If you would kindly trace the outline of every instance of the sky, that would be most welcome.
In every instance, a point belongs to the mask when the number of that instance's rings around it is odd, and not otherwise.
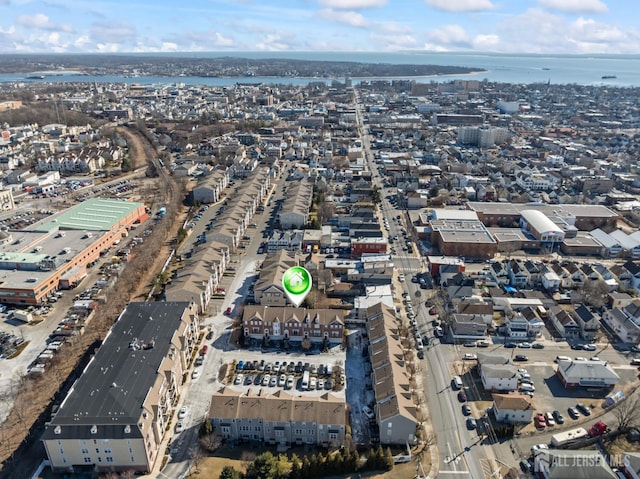
[[[637,0],[184,0],[0,0],[0,53],[169,52],[340,51],[352,52],[367,51],[376,52],[418,50],[441,52],[480,52],[562,54],[640,54],[640,24],[636,12]]]

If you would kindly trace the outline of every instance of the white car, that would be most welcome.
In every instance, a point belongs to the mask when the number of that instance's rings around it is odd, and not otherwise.
[[[318,379],[317,384],[317,389],[320,390],[324,389],[325,385],[325,383],[323,379]]]
[[[362,409],[362,411],[368,419],[373,419],[375,416],[373,412],[369,406],[364,406]]]
[[[473,353],[465,353],[463,357],[464,360],[477,360],[477,355]]]
[[[398,278],[400,282],[404,282],[405,281],[405,277],[404,274],[400,274]]]
[[[279,377],[278,382],[278,386],[280,387],[284,387],[286,384],[286,376],[285,374],[281,374]]]
[[[184,426],[182,421],[178,421],[176,424],[175,428],[175,432],[178,433],[182,432],[184,430]]]
[[[531,447],[531,452],[534,454],[539,451],[549,449],[549,446],[546,444],[537,444]]]
[[[293,375],[289,375],[287,379],[286,386],[285,384],[286,389],[289,389],[293,388],[295,381],[295,379]]]
[[[194,379],[197,379],[200,375],[200,370],[198,369],[194,369],[191,376],[193,380]]]
[[[177,415],[178,419],[184,419],[186,416],[188,412],[188,408],[186,406],[182,406],[184,407],[181,407]]]

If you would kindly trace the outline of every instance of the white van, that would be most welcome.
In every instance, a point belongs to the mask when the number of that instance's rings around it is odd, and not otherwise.
[[[555,361],[556,363],[560,361],[570,361],[571,359],[571,358],[567,356],[562,356],[560,355],[556,357]]]
[[[524,383],[520,385],[520,390],[524,392],[534,392],[535,390],[535,386],[532,384]]]
[[[461,377],[459,376],[455,376],[452,380],[452,384],[455,389],[460,389],[463,387],[463,383]]]

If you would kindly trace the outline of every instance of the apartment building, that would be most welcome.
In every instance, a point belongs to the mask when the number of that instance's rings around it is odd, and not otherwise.
[[[96,472],[117,471],[149,472],[163,453],[159,448],[166,433],[181,392],[183,375],[187,369],[189,359],[196,348],[200,329],[195,306],[185,302],[138,302],[128,304],[111,329],[97,353],[87,366],[45,428],[42,440],[53,471],[70,472],[90,469]]]
[[[366,329],[369,340],[369,353],[372,369],[371,376],[375,397],[375,412],[380,434],[380,443],[385,444],[410,444],[414,442],[416,429],[419,423],[417,417],[417,407],[411,392],[409,375],[407,371],[398,323],[395,317],[395,311],[393,307],[379,303],[368,308],[366,314]]]
[[[244,308],[242,321],[245,337],[260,340],[287,340],[300,341],[307,340],[317,343],[327,341],[332,344],[341,343],[343,339],[345,319],[348,311],[342,310],[294,308],[295,307],[282,307],[254,306],[250,305]]]
[[[212,396],[209,415],[215,433],[224,440],[243,441],[252,441],[274,445],[315,445],[325,447],[331,446],[336,447],[344,443],[348,422],[347,406],[344,399],[328,392],[318,396],[293,395],[281,390],[271,394],[265,393],[263,389],[240,391],[227,387],[221,389]]]

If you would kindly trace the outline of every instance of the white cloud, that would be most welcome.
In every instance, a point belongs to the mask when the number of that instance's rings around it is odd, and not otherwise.
[[[178,46],[176,43],[172,42],[162,42],[161,49],[161,51],[166,52],[173,52],[178,51]]]
[[[542,7],[559,11],[575,13],[603,13],[608,11],[607,5],[600,0],[538,0],[538,4]]]
[[[21,25],[28,27],[49,30],[47,29],[52,29],[53,25],[50,20],[48,16],[40,13],[33,15],[21,15],[17,17],[16,22]]]
[[[73,42],[74,47],[78,49],[79,50],[85,50],[87,45],[91,45],[91,40],[87,35],[83,35],[79,37]]]
[[[481,34],[474,37],[472,41],[473,46],[475,50],[482,51],[494,51],[499,48],[500,42],[500,37],[495,34]]]
[[[379,30],[371,34],[371,39],[377,50],[384,51],[394,51],[421,48],[414,36],[408,33],[402,34],[385,34]]]
[[[255,46],[256,50],[263,51],[279,51],[298,50],[294,35],[289,33],[288,34],[278,33],[264,35]]]
[[[428,5],[433,8],[439,10],[451,12],[468,12],[492,10],[497,7],[489,0],[425,0]]]
[[[369,24],[368,20],[360,13],[353,11],[338,11],[330,9],[324,9],[317,12],[317,16],[322,19],[331,22],[340,23],[359,28],[366,28]]]
[[[232,38],[226,37],[221,34],[222,33],[216,32],[215,35],[215,45],[219,47],[226,47],[233,46],[234,42]]]
[[[91,25],[90,32],[90,37],[98,43],[98,50],[106,49],[106,51],[114,51],[112,46],[124,43],[131,44],[135,43],[137,36],[136,30],[134,26],[126,22],[96,22]]]
[[[387,0],[319,0],[320,5],[328,8],[345,9],[349,10],[352,9],[357,9],[376,8],[385,6],[387,4]]]
[[[471,43],[470,39],[464,28],[459,25],[451,24],[449,25],[443,25],[435,29],[428,31],[425,36],[428,43],[432,45],[438,45],[440,49],[449,50],[471,48]]]
[[[600,23],[588,18],[579,18],[571,21],[562,15],[556,15],[540,9],[532,8],[521,14],[504,20],[490,33],[499,37],[499,42],[489,39],[494,43],[494,47],[486,45],[485,51],[512,53],[524,52],[529,53],[574,54],[599,53],[637,53],[640,49],[640,30],[634,29],[622,29],[615,25]],[[479,35],[473,41],[473,48],[479,50],[488,39]]]

